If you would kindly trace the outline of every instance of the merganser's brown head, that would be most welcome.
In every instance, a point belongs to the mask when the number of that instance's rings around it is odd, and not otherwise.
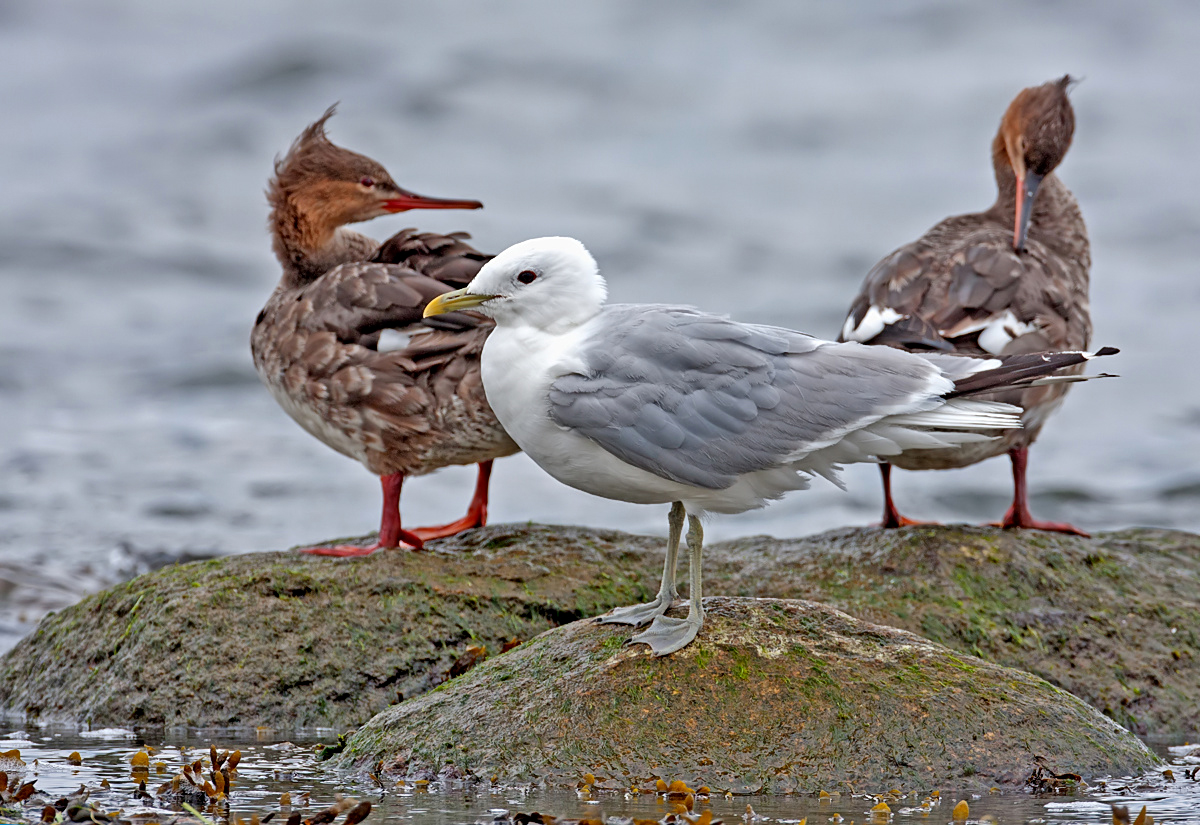
[[[400,188],[382,165],[370,158],[335,145],[326,137],[324,125],[336,111],[336,103],[297,138],[285,156],[276,160],[274,177],[270,181],[267,193],[269,201],[276,211],[286,210],[303,216],[316,236],[313,241],[319,243],[340,226],[413,209],[479,209],[483,204],[474,200],[444,199],[421,196]]]
[[[1013,239],[1014,250],[1023,250],[1038,186],[1063,160],[1072,142],[1075,122],[1074,113],[1067,94],[1069,87],[1074,81],[1069,74],[1059,79],[1034,87],[1025,88],[1013,99],[1005,113],[993,144],[993,160],[998,179],[1009,170],[1015,175],[1016,187]]]

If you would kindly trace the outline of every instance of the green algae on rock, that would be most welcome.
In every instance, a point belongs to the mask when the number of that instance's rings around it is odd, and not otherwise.
[[[44,618],[38,628],[0,661],[0,707],[31,719],[100,725],[231,727],[349,727],[365,721],[388,705],[440,683],[468,645],[484,645],[495,655],[510,638],[528,639],[550,627],[648,597],[661,567],[660,541],[608,532],[506,525],[436,543],[428,552],[382,551],[361,559],[330,559],[289,552],[255,553],[167,567],[83,599],[80,603]]]
[[[1082,775],[1139,772],[1157,761],[1135,737],[1075,697],[1031,675],[964,656],[905,631],[869,624],[822,605],[799,600],[705,598],[706,626],[696,641],[679,652],[658,660],[642,646],[622,644],[634,631],[583,620],[551,631],[433,691],[385,710],[352,736],[338,763],[416,778],[474,778],[505,783],[576,784],[587,773],[597,776],[600,787],[627,788],[661,776],[735,792],[808,792],[836,788],[875,792],[899,785],[931,786],[952,781],[986,786],[1024,781],[1040,760]]]

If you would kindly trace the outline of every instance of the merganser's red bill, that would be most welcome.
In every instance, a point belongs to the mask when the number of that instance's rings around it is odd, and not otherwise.
[[[383,208],[390,212],[395,213],[417,209],[479,209],[483,207],[482,203],[476,200],[432,198],[402,191],[398,197],[390,198],[383,201]]]

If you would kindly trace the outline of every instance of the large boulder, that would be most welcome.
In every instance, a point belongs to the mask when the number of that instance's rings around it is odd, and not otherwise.
[[[1032,675],[957,653],[911,633],[864,622],[828,607],[807,601],[716,597],[705,599],[707,622],[696,642],[660,660],[641,645],[623,645],[633,631],[584,620],[551,631],[433,691],[385,710],[354,734],[341,758],[342,764],[420,779],[444,778],[573,786],[592,773],[604,788],[644,786],[662,777],[739,793],[815,792],[822,789],[885,791],[892,787],[931,787],[948,782],[986,787],[1023,781],[1040,762],[1080,775],[1140,772],[1157,761],[1138,739],[1075,697]]]
[[[427,552],[383,551],[364,558],[338,559],[288,552],[264,552],[167,567],[86,598],[48,617],[0,661],[0,707],[45,721],[106,725],[195,726],[346,727],[360,724],[390,704],[422,692],[446,679],[467,648],[476,645],[497,654],[505,642],[530,638],[551,627],[646,597],[657,541],[590,531],[502,526],[437,543]]]
[[[870,528],[842,529],[800,539],[747,538],[722,544],[705,567],[706,593],[806,598],[832,605],[860,618],[909,630],[962,652],[1031,672],[1076,695],[1139,735],[1177,740],[1200,737],[1200,536],[1180,531],[1143,528],[1099,534],[1090,539],[1037,531],[1008,531],[985,527],[946,525],[883,530]]]
[[[428,552],[384,551],[362,559],[333,559],[288,552],[260,553],[168,567],[87,598],[47,618],[0,662],[0,709],[53,721],[113,724],[226,726],[353,726],[393,703],[419,694],[444,681],[471,646],[486,648],[494,657],[510,639],[527,640],[546,629],[650,597],[658,586],[664,541],[658,538],[557,526],[497,525],[429,545]],[[1075,694],[1141,734],[1197,737],[1200,693],[1200,536],[1163,530],[1132,530],[1083,538],[950,525],[896,530],[847,529],[801,539],[750,538],[706,547],[706,593],[806,598],[830,604],[863,619],[908,629],[964,653],[1031,672]]]

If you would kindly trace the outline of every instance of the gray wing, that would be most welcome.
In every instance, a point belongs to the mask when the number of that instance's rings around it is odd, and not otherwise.
[[[646,305],[609,305],[596,320],[593,340],[581,353],[585,369],[558,378],[550,388],[551,417],[559,424],[580,432],[622,460],[666,479],[710,489],[726,489],[740,474],[777,467],[890,414],[930,408],[952,386],[934,365],[913,355],[888,348],[826,342],[786,329],[742,324],[687,308]]]

